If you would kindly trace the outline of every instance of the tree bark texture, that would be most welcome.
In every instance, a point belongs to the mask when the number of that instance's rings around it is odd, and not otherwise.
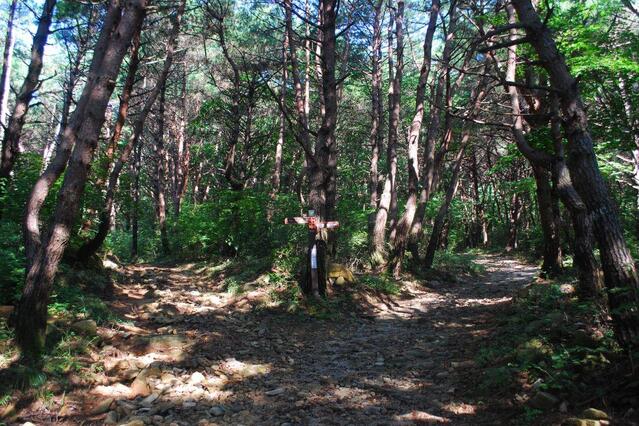
[[[513,0],[513,4],[532,46],[540,58],[549,75],[552,87],[558,94],[563,121],[564,130],[567,140],[567,164],[575,188],[583,200],[592,218],[595,237],[599,246],[605,285],[608,291],[608,299],[617,339],[623,348],[633,348],[639,346],[639,306],[638,279],[634,262],[624,238],[616,207],[609,193],[599,169],[593,148],[593,142],[588,128],[587,115],[579,91],[578,85],[568,69],[564,58],[558,49],[549,29],[541,20],[530,0]]]
[[[424,113],[426,89],[431,68],[433,38],[440,9],[440,4],[439,0],[433,0],[431,5],[430,16],[423,47],[424,58],[421,67],[416,93],[416,102],[415,111],[408,134],[408,198],[406,202],[404,212],[396,228],[390,267],[395,277],[400,277],[404,255],[408,241],[409,234],[416,214],[419,178],[419,141]]]
[[[65,134],[65,138],[74,138],[76,141],[58,197],[49,228],[40,245],[27,272],[23,293],[16,310],[16,340],[20,347],[24,356],[29,358],[38,357],[43,348],[47,321],[47,309],[50,293],[60,260],[68,244],[71,230],[76,218],[101,129],[104,122],[107,105],[115,86],[115,81],[124,57],[134,35],[140,31],[146,8],[146,0],[132,0],[123,7],[119,5],[110,5],[118,9],[124,9],[122,14],[116,14],[117,27],[115,29],[110,25],[103,26],[102,32],[107,41],[104,45],[104,53],[95,52],[94,59],[101,62],[90,67],[97,72],[87,82],[77,108],[83,113],[75,114]]]

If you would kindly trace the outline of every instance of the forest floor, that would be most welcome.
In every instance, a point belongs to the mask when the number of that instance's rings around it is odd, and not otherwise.
[[[292,312],[272,302],[273,297],[258,286],[241,294],[229,294],[220,282],[195,265],[141,265],[124,267],[110,307],[128,321],[97,329],[100,342],[88,356],[89,374],[70,379],[76,388],[46,403],[36,402],[20,411],[18,420],[43,424],[228,425],[369,425],[446,423],[458,425],[488,425],[518,423],[521,413],[514,394],[486,394],[479,387],[482,368],[476,361],[482,349],[489,345],[518,290],[534,280],[539,270],[512,258],[494,255],[481,255],[474,261],[484,266],[484,273],[454,281],[405,282],[402,293],[395,297],[367,297],[353,304],[353,309],[332,317],[311,316],[307,311]]]

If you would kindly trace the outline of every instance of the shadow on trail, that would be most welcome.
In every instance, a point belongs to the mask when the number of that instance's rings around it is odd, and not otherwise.
[[[470,282],[438,283],[433,287],[417,287],[408,296],[374,307],[364,300],[338,318],[325,320],[259,303],[257,292],[234,298],[220,292],[220,284],[211,282],[209,277],[180,268],[144,266],[133,271],[129,283],[120,286],[113,307],[126,317],[136,318],[136,326],[113,332],[102,351],[103,365],[112,367],[120,360],[140,360],[142,364],[160,368],[148,382],[158,398],[150,403],[128,399],[121,392],[133,379],[124,380],[119,373],[108,373],[101,386],[88,386],[83,395],[76,395],[78,404],[89,406],[95,398],[86,391],[113,391],[119,413],[121,422],[138,418],[154,424],[228,424],[373,425],[427,423],[446,423],[464,425],[503,424],[517,411],[509,405],[509,396],[484,395],[478,388],[481,374],[474,360],[497,326],[496,319],[508,314],[511,295],[516,289],[529,282],[537,270],[522,266],[514,272],[507,265]],[[84,419],[83,414],[65,418],[71,423]],[[97,425],[102,422],[102,415],[92,418]]]

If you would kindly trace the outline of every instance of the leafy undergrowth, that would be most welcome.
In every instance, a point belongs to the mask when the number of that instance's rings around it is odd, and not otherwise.
[[[476,364],[483,369],[478,388],[484,396],[503,396],[516,395],[514,403],[523,408],[518,421],[522,424],[553,424],[572,414],[577,415],[585,408],[596,407],[605,411],[622,424],[638,415],[633,408],[639,404],[639,383],[628,358],[615,342],[608,318],[594,303],[579,301],[571,284],[558,282],[539,282],[526,287],[520,291],[511,308],[501,318],[499,329],[490,346],[481,349],[476,357]]]
[[[329,280],[328,297],[317,300],[313,298],[304,298],[298,283],[302,274],[290,264],[268,258],[259,258],[239,259],[222,259],[217,262],[201,262],[191,266],[191,270],[196,273],[219,283],[220,289],[234,296],[241,297],[255,291],[264,294],[256,308],[278,308],[289,313],[312,316],[323,319],[337,319],[361,307],[361,294],[383,297],[397,296],[403,291],[403,281],[396,280],[387,274],[356,273],[354,282]],[[297,273],[290,272],[297,270]]]
[[[479,263],[476,262],[477,256],[483,252],[479,251],[468,251],[463,253],[448,251],[438,251],[435,256],[434,264],[435,270],[445,271],[449,274],[455,276],[463,275],[470,276],[476,276],[486,272],[485,267]]]

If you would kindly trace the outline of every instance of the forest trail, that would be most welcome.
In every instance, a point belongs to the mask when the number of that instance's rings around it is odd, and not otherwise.
[[[141,420],[147,424],[292,425],[371,425],[433,423],[469,425],[506,423],[510,412],[507,401],[495,401],[489,396],[479,397],[475,388],[481,373],[473,360],[496,326],[496,320],[517,289],[532,281],[538,269],[513,259],[484,254],[476,260],[487,270],[478,277],[461,279],[458,283],[430,282],[426,286],[413,285],[407,293],[386,303],[380,303],[371,315],[353,314],[325,320],[284,312],[259,303],[260,295],[257,291],[233,297],[187,265],[172,267],[144,265],[126,268],[132,282],[118,286],[113,307],[136,324],[108,331],[100,356],[106,371],[102,384],[91,389],[92,395],[102,395],[100,407],[84,403],[84,410],[92,410],[98,421],[111,409],[106,421],[117,419],[120,425]],[[104,407],[104,397],[115,399]]]

